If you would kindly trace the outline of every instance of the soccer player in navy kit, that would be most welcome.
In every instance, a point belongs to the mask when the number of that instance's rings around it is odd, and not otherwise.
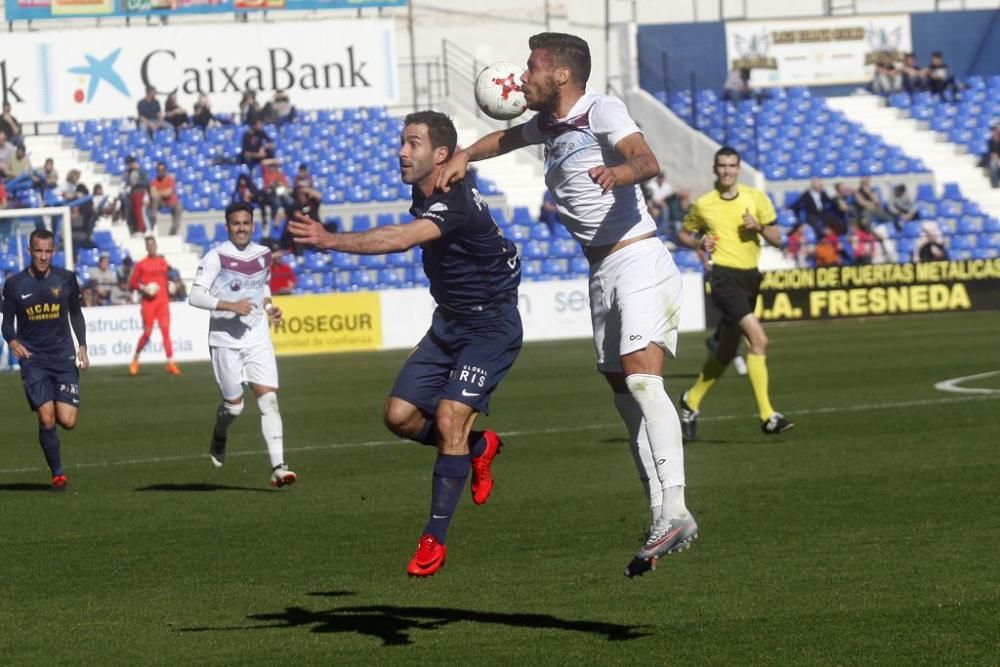
[[[447,553],[446,532],[471,467],[473,502],[483,504],[493,488],[490,465],[502,444],[493,431],[471,431],[478,412],[488,413],[489,399],[519,353],[522,342],[522,323],[516,306],[521,265],[515,245],[501,234],[470,173],[446,193],[433,191],[441,166],[455,152],[457,133],[450,119],[439,112],[421,111],[406,116],[399,155],[402,182],[412,185],[412,222],[355,233],[330,233],[318,222],[299,214],[288,224],[296,242],[323,249],[360,254],[401,252],[418,245],[423,247],[423,266],[437,305],[430,329],[405,362],[385,404],[384,420],[393,433],[439,449],[434,469],[430,517],[406,571],[413,576],[430,576],[444,564]]]
[[[9,279],[3,287],[2,334],[14,355],[20,362],[22,380],[29,406],[37,413],[39,428],[39,441],[52,474],[52,490],[65,490],[67,479],[62,467],[60,448],[56,425],[72,430],[76,425],[80,402],[78,359],[80,369],[88,369],[89,359],[86,344],[86,326],[82,311],[82,296],[74,273],[51,265],[54,249],[54,235],[46,230],[35,230],[29,237],[30,266]],[[70,326],[79,344],[78,351],[70,333]]]

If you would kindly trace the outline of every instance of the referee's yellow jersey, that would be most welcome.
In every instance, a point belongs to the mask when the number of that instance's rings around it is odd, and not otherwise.
[[[760,247],[758,235],[744,228],[743,219],[744,212],[748,210],[761,225],[775,224],[776,213],[771,201],[761,190],[738,184],[738,195],[730,200],[723,199],[718,191],[714,189],[696,200],[683,220],[683,228],[694,234],[710,234],[716,238],[716,245],[712,255],[712,264],[737,269],[754,269],[758,266]]]

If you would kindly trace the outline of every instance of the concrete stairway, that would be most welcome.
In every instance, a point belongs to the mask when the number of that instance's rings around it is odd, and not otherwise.
[[[963,195],[980,206],[987,213],[995,217],[1000,217],[1000,190],[993,190],[984,171],[975,166],[980,156],[973,156],[960,147],[947,141],[944,135],[930,130],[925,122],[914,120],[896,108],[887,106],[882,98],[869,94],[860,94],[845,97],[827,99],[828,106],[843,112],[850,120],[860,123],[869,132],[882,136],[888,143],[901,147],[908,155],[921,159],[934,175],[934,179],[939,188],[944,183],[957,183]]]

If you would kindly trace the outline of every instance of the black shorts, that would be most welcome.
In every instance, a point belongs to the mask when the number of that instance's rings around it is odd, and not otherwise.
[[[31,409],[35,412],[41,406],[51,401],[69,404],[78,408],[80,403],[79,382],[79,371],[75,365],[54,368],[30,359],[21,359],[21,378],[27,400]]]
[[[390,395],[407,401],[418,407],[425,416],[433,416],[441,399],[454,400],[468,405],[480,413],[488,414],[489,402],[499,383],[513,364],[522,346],[522,323],[517,307],[513,307],[500,317],[471,320],[448,319],[437,309],[434,314],[431,327],[407,359],[399,373]]]
[[[747,315],[754,312],[762,278],[762,274],[756,269],[735,269],[717,265],[712,267],[710,279],[711,297],[714,304],[722,314],[722,320],[724,324],[736,324]]]

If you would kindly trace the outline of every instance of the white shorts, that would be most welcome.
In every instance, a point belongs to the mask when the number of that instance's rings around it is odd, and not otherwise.
[[[213,369],[216,381],[224,399],[232,400],[243,396],[243,382],[269,387],[278,388],[278,377],[274,349],[270,339],[267,340],[251,347],[243,348],[215,347],[210,348]]]
[[[613,253],[591,268],[589,287],[593,330],[597,359],[597,369],[602,372],[622,372],[621,356],[644,349],[652,342],[659,345],[671,356],[675,356],[682,299],[682,279],[669,251],[659,239],[651,238],[631,244]]]

